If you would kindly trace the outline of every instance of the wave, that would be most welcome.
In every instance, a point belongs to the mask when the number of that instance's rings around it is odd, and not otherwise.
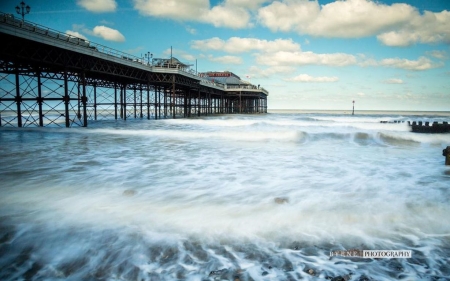
[[[276,141],[291,142],[299,142],[305,139],[305,133],[300,131],[289,131],[285,130],[273,131],[212,131],[208,132],[196,131],[170,130],[123,130],[101,129],[96,129],[94,130],[84,131],[84,133],[104,134],[124,136],[130,136],[153,137],[166,138],[180,140],[205,139],[203,140],[218,139],[237,141],[252,142]]]

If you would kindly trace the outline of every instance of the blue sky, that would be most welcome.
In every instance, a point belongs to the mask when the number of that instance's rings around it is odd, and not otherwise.
[[[191,64],[199,71],[231,71],[255,85],[259,84],[269,91],[269,109],[326,109],[345,110],[351,108],[353,99],[357,110],[423,110],[450,111],[450,0],[415,0],[403,1],[381,0],[351,0],[335,1],[279,0],[275,1],[253,0],[75,0],[54,1],[27,0],[31,10],[25,19],[51,28],[85,38],[91,41],[139,56],[151,51],[155,58],[168,58],[172,47],[174,57]],[[15,13],[14,7],[21,1],[4,1],[0,2],[0,12]]]

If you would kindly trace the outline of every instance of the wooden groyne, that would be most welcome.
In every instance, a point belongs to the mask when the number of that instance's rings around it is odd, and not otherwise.
[[[414,122],[412,122],[411,127],[412,132],[421,133],[450,133],[450,125],[446,122],[441,123],[435,122],[434,121],[430,127],[430,122],[425,122],[419,121],[417,124],[414,120]]]
[[[435,122],[431,123],[427,121],[426,122],[420,121],[407,121],[408,125],[411,127],[411,131],[417,133],[450,133],[450,126],[448,122],[447,121],[441,122],[443,123]],[[400,121],[394,120],[396,121],[380,121],[380,123],[405,123],[405,121],[404,120]]]

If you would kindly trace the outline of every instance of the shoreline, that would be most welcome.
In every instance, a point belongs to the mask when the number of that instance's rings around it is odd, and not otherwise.
[[[355,115],[371,115],[375,114],[380,115],[390,115],[394,114],[403,115],[427,115],[442,116],[446,116],[450,117],[450,111],[422,111],[392,110],[359,110],[355,111]],[[352,110],[332,110],[310,109],[268,109],[268,113],[286,113],[284,114],[292,113],[290,114],[296,113],[313,114],[311,113],[320,114],[345,114],[352,115]]]

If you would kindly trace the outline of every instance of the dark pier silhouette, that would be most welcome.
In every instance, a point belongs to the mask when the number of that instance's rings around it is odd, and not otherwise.
[[[30,22],[15,18],[12,14],[0,13],[0,127],[59,126],[88,126],[88,120],[121,119],[140,118],[145,119],[175,118],[219,114],[242,114],[267,113],[267,103],[268,91],[262,87],[253,85],[230,72],[216,72],[198,73],[187,65],[174,58],[142,58],[125,53]],[[234,78],[221,81],[217,77]]]

